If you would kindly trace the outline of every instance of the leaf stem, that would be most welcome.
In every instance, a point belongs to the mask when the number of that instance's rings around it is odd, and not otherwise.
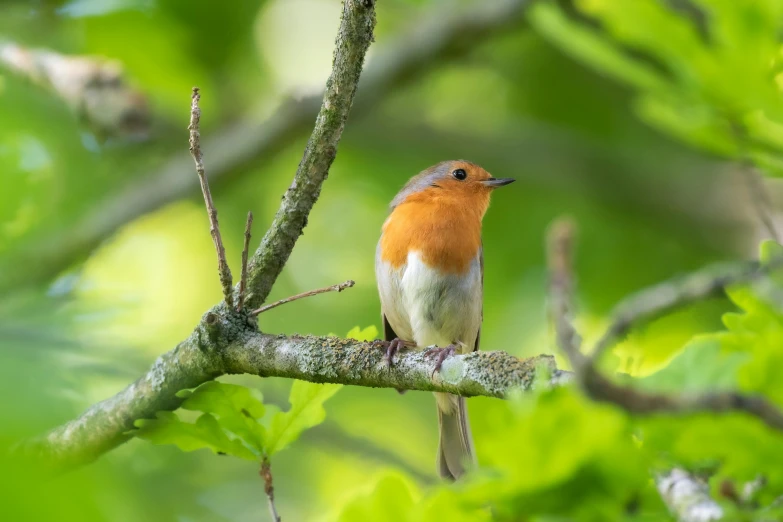
[[[262,460],[260,474],[264,481],[264,490],[267,497],[270,515],[273,522],[281,522],[281,518],[277,512],[274,500],[274,496],[273,477],[271,471],[271,465],[267,456],[265,455]]]

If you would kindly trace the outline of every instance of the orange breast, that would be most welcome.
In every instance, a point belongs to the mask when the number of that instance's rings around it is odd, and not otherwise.
[[[426,264],[447,273],[466,273],[481,246],[481,222],[486,206],[477,208],[472,202],[459,197],[453,197],[441,189],[433,188],[412,195],[394,209],[384,224],[381,242],[381,258],[397,268],[406,263],[409,251],[417,251]]]

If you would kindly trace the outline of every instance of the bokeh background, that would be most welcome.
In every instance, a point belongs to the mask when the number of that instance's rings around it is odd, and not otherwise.
[[[116,60],[127,86],[144,98],[130,98],[143,116],[127,128],[114,126],[113,99],[93,113],[6,64],[0,76],[0,436],[3,446],[56,425],[123,388],[190,332],[203,312],[221,298],[214,253],[194,169],[176,198],[157,198],[171,170],[193,169],[187,154],[187,127],[191,86],[202,88],[204,151],[208,177],[218,171],[212,185],[232,270],[238,273],[244,219],[248,209],[256,213],[254,239],[260,239],[295,171],[317,108],[307,101],[319,96],[328,75],[341,6],[339,0],[238,0],[221,5],[205,0],[6,0],[0,8],[0,44]],[[352,327],[380,326],[373,270],[374,249],[389,201],[409,177],[440,160],[462,158],[477,162],[497,177],[516,177],[517,183],[496,193],[485,221],[485,317],[481,347],[521,356],[555,352],[545,314],[544,232],[552,219],[567,213],[579,223],[579,324],[588,338],[598,333],[612,305],[631,291],[713,261],[753,257],[761,231],[743,171],[660,133],[634,110],[632,90],[571,58],[520,13],[479,32],[470,26],[452,32],[446,50],[381,85],[371,97],[361,91],[322,194],[270,300],[353,278],[358,284],[348,292],[323,295],[281,307],[261,316],[263,331],[345,335]],[[6,520],[246,521],[266,519],[265,499],[256,467],[204,451],[190,454],[133,440],[90,466],[49,483],[21,468],[1,475]],[[327,404],[328,418],[274,462],[278,507],[286,520],[324,520],[381,468],[401,468],[425,484],[435,481],[436,418],[432,395],[346,387]],[[430,37],[461,13],[482,7],[480,1],[379,0],[377,35],[367,61],[368,72],[389,65],[381,59],[413,51],[401,44]],[[663,365],[694,333],[716,328],[727,303],[717,299],[635,331],[616,351],[621,369],[641,375]],[[310,115],[267,148],[243,145],[268,129],[264,122],[283,104]],[[284,405],[291,382],[238,376],[229,380],[260,388],[268,401]],[[482,433],[492,430],[489,399],[469,401],[480,456]],[[123,206],[141,209],[133,219],[116,223]],[[104,230],[98,243],[86,239],[93,227]],[[226,168],[226,156],[243,154]]]

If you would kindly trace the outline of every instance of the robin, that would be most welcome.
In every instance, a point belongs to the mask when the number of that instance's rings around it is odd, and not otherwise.
[[[496,188],[513,183],[513,178],[496,179],[478,165],[467,161],[458,160],[442,162],[425,170],[410,180],[391,202],[391,212],[384,224],[376,252],[376,275],[380,297],[387,361],[391,366],[395,354],[404,347],[429,348],[426,354],[436,358],[434,371],[439,371],[445,358],[455,353],[466,353],[479,349],[480,331],[483,313],[483,257],[481,233],[482,219],[489,206],[491,192]],[[437,464],[440,477],[455,480],[475,461],[472,438],[466,410],[465,398],[445,393],[435,393],[439,419],[439,444]]]

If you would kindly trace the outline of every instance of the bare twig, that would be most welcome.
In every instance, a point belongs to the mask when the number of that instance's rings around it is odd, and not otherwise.
[[[549,294],[551,318],[554,324],[558,347],[565,352],[575,370],[585,357],[579,352],[581,340],[570,319],[573,309],[573,289],[574,285],[572,265],[572,253],[575,231],[575,223],[571,220],[566,218],[558,220],[551,225],[548,236],[548,257],[550,281]]]
[[[281,518],[277,512],[274,500],[274,494],[273,477],[271,471],[271,466],[268,458],[265,456],[262,461],[260,472],[260,474],[264,481],[264,490],[267,497],[270,514],[273,522],[280,522]]]
[[[238,306],[237,310],[240,311],[244,308],[244,304],[247,281],[247,271],[248,259],[249,245],[251,237],[251,229],[253,221],[253,216],[252,212],[248,212],[244,236],[244,242],[242,256],[241,274],[238,301]]]
[[[312,296],[333,291],[340,292],[355,285],[354,280],[348,280],[342,283],[318,289],[312,290],[291,296],[261,307],[251,312],[250,316],[256,316],[276,307],[296,300]]]
[[[751,281],[783,267],[783,258],[772,260],[764,265],[754,262],[736,265],[715,265],[706,267],[686,276],[663,282],[640,291],[621,301],[612,313],[612,323],[596,344],[592,354],[592,359],[597,360],[622,336],[634,326],[654,319],[677,308],[712,297],[723,295],[728,286]]]
[[[217,253],[219,275],[225,302],[229,308],[233,307],[233,282],[231,272],[226,259],[226,255],[218,222],[217,211],[214,204],[205,171],[200,143],[200,132],[199,128],[201,112],[199,105],[200,97],[199,89],[194,87],[192,93],[191,115],[189,128],[190,134],[190,152],[195,162],[201,188],[208,213],[210,224],[210,230]]]

